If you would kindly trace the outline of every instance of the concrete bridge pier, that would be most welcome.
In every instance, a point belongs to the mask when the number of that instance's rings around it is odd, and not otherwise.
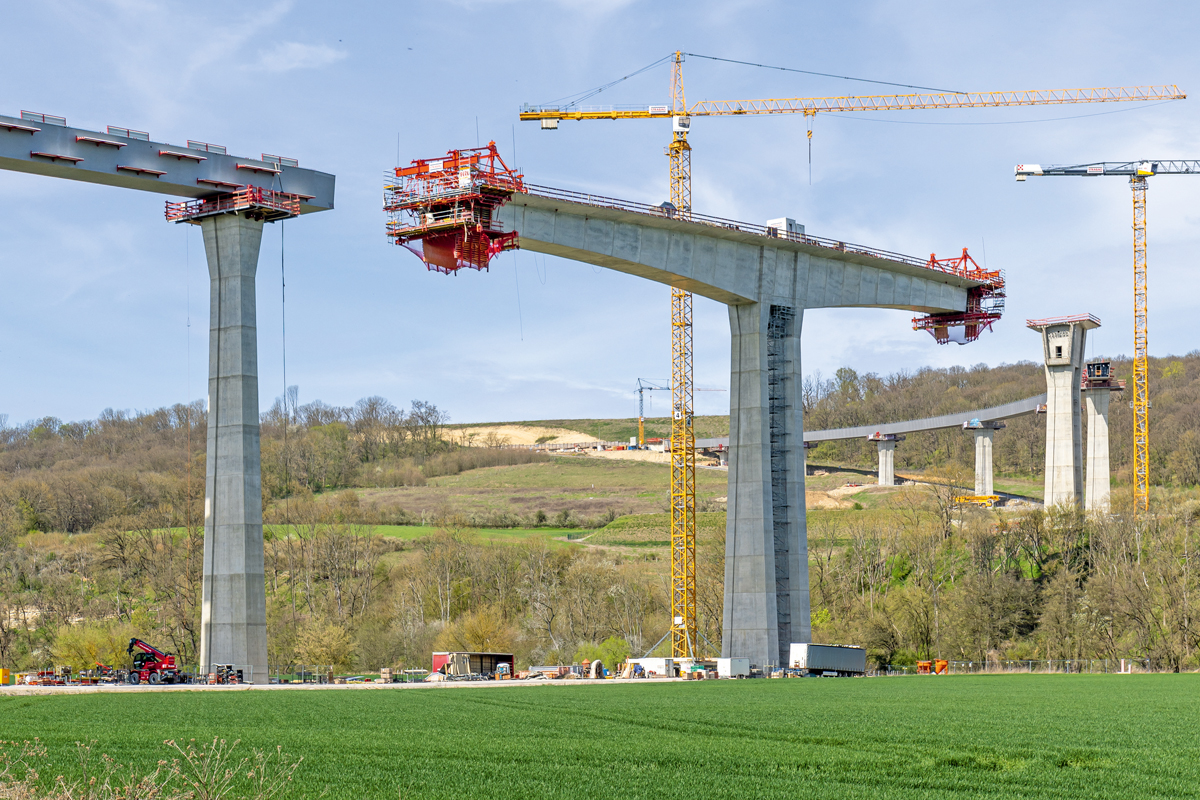
[[[724,613],[722,652],[754,654],[754,663],[786,664],[790,643],[810,641],[808,564],[805,510],[805,466],[802,417],[800,343],[803,309],[766,302],[729,306],[732,341],[729,484]]]
[[[1112,389],[1107,387],[1086,389],[1083,393],[1086,399],[1088,436],[1085,499],[1085,510],[1105,513],[1109,511],[1111,486],[1110,479],[1108,415]]]
[[[267,646],[262,515],[255,278],[264,223],[236,215],[221,215],[200,219],[210,276],[210,335],[204,555],[199,670],[204,675],[216,664],[232,664],[244,670],[245,681],[267,683]]]
[[[974,492],[976,496],[986,496],[994,494],[993,478],[994,474],[993,461],[993,448],[995,431],[1007,426],[1002,422],[994,422],[978,423],[974,420],[963,425],[964,430],[970,430],[974,433],[975,449],[975,483]]]
[[[1081,382],[1087,331],[1101,326],[1099,320],[1090,314],[1065,317],[1027,321],[1028,327],[1041,333],[1044,347],[1044,360],[1047,383],[1047,435],[1044,504],[1048,508],[1059,503],[1083,507],[1082,419],[1081,412]]]
[[[897,443],[905,439],[905,435],[875,433],[870,435],[867,440],[877,442],[878,452],[878,484],[882,486],[895,486],[894,454]]]

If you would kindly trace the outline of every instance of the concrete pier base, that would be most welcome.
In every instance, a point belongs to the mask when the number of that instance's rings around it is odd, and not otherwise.
[[[749,658],[757,666],[785,664],[790,644],[811,639],[805,505],[802,407],[799,400],[802,309],[765,303],[729,306],[732,341],[730,404],[730,449],[722,654]]]
[[[1059,504],[1083,506],[1082,422],[1080,390],[1087,331],[1100,326],[1099,320],[1087,314],[1044,320],[1029,320],[1027,326],[1042,333],[1047,385],[1047,434],[1044,503],[1047,508]]]
[[[1088,436],[1085,499],[1085,511],[1105,513],[1109,511],[1110,497],[1109,429],[1108,414],[1112,389],[1105,387],[1086,390],[1083,394],[1086,399]]]
[[[268,679],[262,514],[255,280],[263,223],[232,215],[203,218],[201,224],[210,277],[210,340],[204,555],[199,664],[201,674],[211,671],[214,664],[231,664],[242,670],[245,681],[265,684]]]

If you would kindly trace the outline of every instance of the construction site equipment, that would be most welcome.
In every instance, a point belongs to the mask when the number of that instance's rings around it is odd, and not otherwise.
[[[686,54],[677,50],[672,57],[670,105],[652,105],[629,108],[569,106],[523,106],[519,117],[524,121],[539,121],[543,130],[557,130],[559,120],[671,119],[673,136],[667,147],[669,182],[669,205],[672,213],[688,220],[692,214],[690,126],[692,117],[801,113],[810,119],[823,112],[989,107],[1181,99],[1186,96],[1175,86],[1160,86],[1012,92],[953,93],[882,96],[771,99],[742,101],[700,101],[688,107],[681,70]],[[673,584],[682,591],[677,614],[674,587],[672,619],[673,654],[678,657],[694,656],[696,632],[685,609],[694,608],[695,581],[685,573],[690,562],[685,555],[695,549],[694,513],[675,513],[675,499],[679,497],[682,507],[694,509],[694,464],[682,464],[678,473],[672,464],[672,554],[680,552],[682,573],[673,572]],[[675,389],[677,403],[686,400],[686,408],[676,408],[685,422],[679,426],[678,439],[673,425],[673,452],[690,451],[685,442],[695,437],[691,427],[691,302],[687,292],[672,288],[673,372],[680,375],[686,359],[687,386]],[[914,328],[930,330],[941,345],[952,340],[948,328],[963,327],[963,342],[972,341],[997,318],[990,314],[996,307],[984,304],[985,298],[994,301],[1002,298],[1003,283],[969,300],[966,313],[940,316],[937,321],[914,321]],[[676,347],[676,326],[686,328],[687,351]]]
[[[938,259],[936,254],[931,254],[928,267],[981,282],[979,286],[968,289],[966,311],[957,313],[934,314],[913,318],[913,330],[928,330],[940,345],[953,341],[961,345],[975,341],[984,330],[990,330],[993,323],[1000,319],[1004,310],[1005,292],[1005,276],[1003,270],[989,271],[979,266],[969,254],[965,247],[960,257]]]
[[[207,681],[209,685],[237,685],[243,682],[244,672],[231,664],[212,664],[212,671],[208,673],[208,679]]]
[[[1156,175],[1200,174],[1200,160],[1141,160],[1121,162],[1095,162],[1075,165],[1043,166],[1035,164],[1017,164],[1015,170],[1016,181],[1023,182],[1030,176],[1114,176],[1127,177],[1132,191],[1133,205],[1134,344],[1132,409],[1134,452],[1133,489],[1135,511],[1149,512],[1148,411],[1151,404],[1148,395],[1148,311],[1147,288],[1147,233],[1146,202],[1147,178]]]
[[[397,167],[385,186],[385,209],[389,214],[387,235],[420,258],[430,270],[452,275],[463,267],[485,271],[491,259],[501,252],[518,248],[518,238],[515,232],[504,233],[494,221],[494,212],[516,192],[523,191],[523,176],[507,166],[497,152],[495,141],[484,147],[448,151],[444,157],[414,160],[409,167]]]
[[[145,682],[155,686],[162,683],[170,684],[182,681],[182,676],[178,670],[175,657],[137,638],[131,638],[127,648],[127,654],[133,654],[135,650],[139,651],[133,658],[133,667],[128,676],[128,682],[133,685]]]
[[[1001,499],[999,495],[964,495],[954,497],[953,501],[955,505],[964,506],[977,506],[983,508],[993,508]]]
[[[790,647],[788,668],[809,675],[834,676],[851,676],[864,674],[866,670],[866,653],[862,647],[843,645],[828,645],[808,643],[791,643]]]

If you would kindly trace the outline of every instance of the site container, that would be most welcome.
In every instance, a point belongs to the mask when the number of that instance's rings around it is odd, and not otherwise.
[[[628,663],[632,666],[635,665],[640,665],[645,672],[657,677],[676,677],[676,665],[674,659],[670,658],[643,658],[639,659],[629,659]]]
[[[437,672],[448,665],[455,668],[453,674],[457,675],[465,670],[468,674],[481,675],[492,675],[499,671],[499,664],[507,664],[509,672],[513,669],[514,659],[513,654],[473,652],[458,653],[450,652],[433,652],[432,657],[432,672]],[[446,668],[445,672],[452,675],[451,668]]]
[[[844,676],[864,674],[866,669],[866,656],[864,648],[842,645],[827,645],[807,643],[792,643],[790,647],[789,668],[804,671],[811,675],[833,675]]]
[[[718,678],[726,678],[749,677],[750,671],[749,658],[716,658]]]

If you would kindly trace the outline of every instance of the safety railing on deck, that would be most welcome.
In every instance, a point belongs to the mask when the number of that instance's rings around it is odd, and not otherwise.
[[[796,243],[873,257],[964,277],[970,276],[928,260],[847,242],[791,232],[782,229],[678,210],[668,206],[658,206],[532,184],[525,184],[525,193],[549,199],[558,199],[603,208],[607,208],[702,224],[772,238],[785,239]]]

